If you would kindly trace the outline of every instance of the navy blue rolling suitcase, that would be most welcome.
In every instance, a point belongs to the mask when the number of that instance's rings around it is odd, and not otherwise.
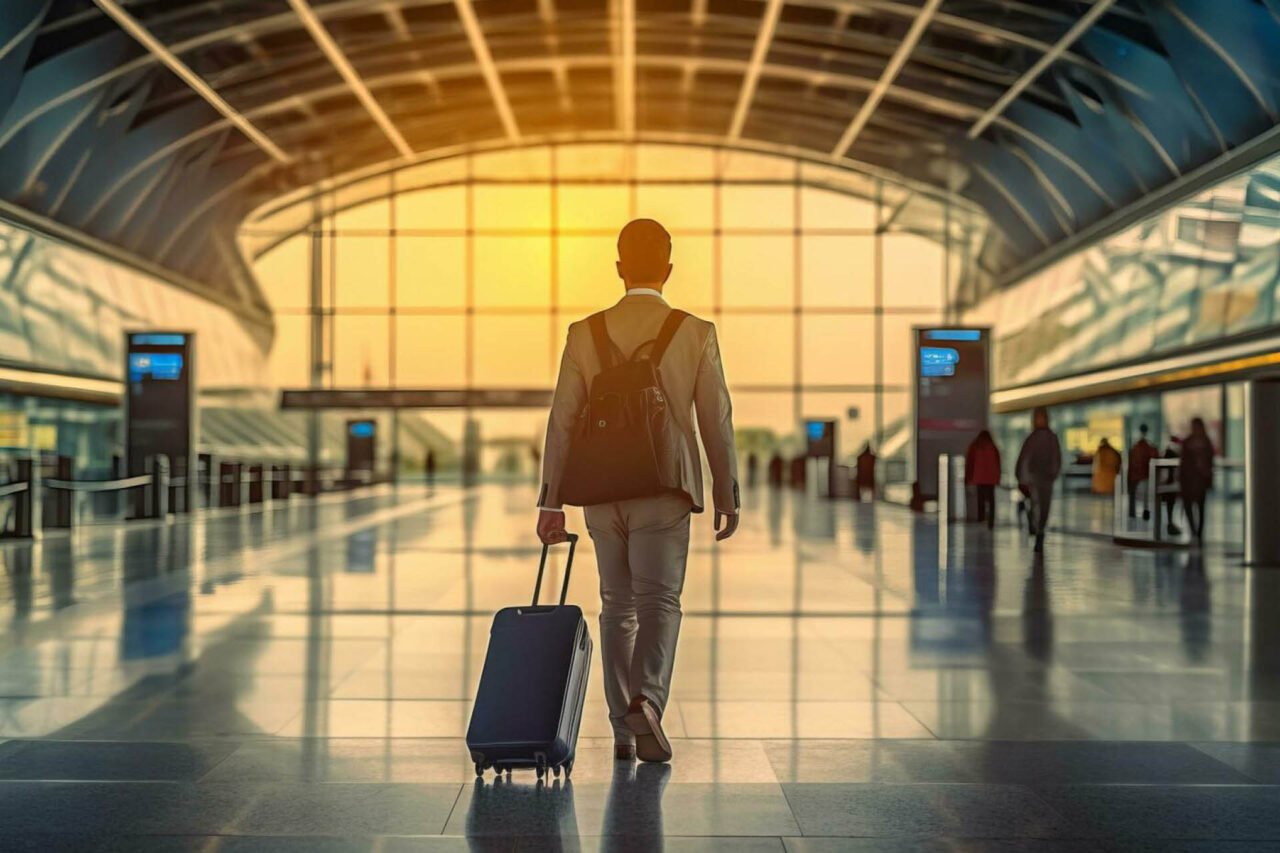
[[[534,768],[541,779],[548,772],[571,774],[586,692],[593,643],[580,607],[564,604],[578,537],[569,533],[569,551],[559,605],[537,604],[549,548],[544,544],[532,605],[505,608],[496,613],[466,740],[478,777],[489,767],[499,772],[520,768]]]

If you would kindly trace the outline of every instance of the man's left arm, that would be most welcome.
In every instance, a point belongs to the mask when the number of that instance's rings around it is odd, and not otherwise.
[[[711,326],[700,361],[694,389],[694,400],[699,429],[713,479],[713,499],[715,510],[715,526],[718,541],[730,538],[738,527],[740,500],[731,400],[724,373],[715,327]]]

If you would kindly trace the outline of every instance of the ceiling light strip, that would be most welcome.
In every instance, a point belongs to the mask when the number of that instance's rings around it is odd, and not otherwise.
[[[941,5],[942,0],[927,0],[914,19],[906,35],[892,56],[884,71],[832,152],[832,156],[838,158],[844,157],[866,125],[911,55]]]
[[[1008,88],[1005,92],[973,125],[967,133],[968,138],[975,139],[1018,97],[1051,65],[1065,54],[1068,49],[1091,28],[1094,23],[1109,10],[1116,0],[1096,0],[1091,9],[1087,12],[1047,51]]]
[[[227,102],[210,86],[127,12],[113,0],[94,0],[101,10],[116,22],[120,27],[141,44],[207,102],[274,159],[282,163],[289,163],[293,160],[253,124]]]
[[[416,154],[373,95],[367,85],[317,16],[306,0],[288,0],[289,4],[321,50],[397,150],[403,157],[410,158]]]
[[[508,137],[513,140],[519,140],[520,134],[507,95],[484,36],[476,17],[470,0],[454,0],[455,7],[495,104],[501,122]]]
[[[773,40],[783,4],[783,0],[768,0],[760,28],[758,32],[749,64],[746,71],[728,136],[732,141],[740,138],[752,102],[754,98],[760,75]]]

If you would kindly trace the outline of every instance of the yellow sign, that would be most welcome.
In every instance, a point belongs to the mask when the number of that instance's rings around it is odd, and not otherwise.
[[[34,450],[52,452],[57,450],[57,424],[37,424],[30,427],[31,436]]]
[[[0,447],[27,449],[29,443],[28,420],[25,412],[0,411]]]

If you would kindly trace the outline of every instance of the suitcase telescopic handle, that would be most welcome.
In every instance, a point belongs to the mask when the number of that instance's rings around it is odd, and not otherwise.
[[[571,570],[577,543],[579,538],[578,534],[567,532],[566,537],[570,546],[564,576],[560,599],[560,605],[564,605],[566,599]],[[542,550],[536,583],[533,595],[532,606],[538,605],[544,572],[550,545],[544,543]]]

